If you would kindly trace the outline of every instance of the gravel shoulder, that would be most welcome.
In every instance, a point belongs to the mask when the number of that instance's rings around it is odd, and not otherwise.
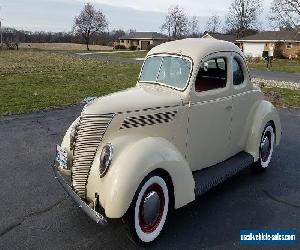
[[[276,72],[267,71],[254,69],[250,69],[250,73],[251,77],[255,78],[259,78],[267,80],[283,81],[290,82],[295,82],[300,83],[300,71],[299,74],[295,73]]]

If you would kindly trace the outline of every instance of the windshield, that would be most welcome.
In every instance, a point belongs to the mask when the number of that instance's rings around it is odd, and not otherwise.
[[[183,89],[185,88],[191,72],[192,65],[190,60],[181,57],[169,56],[154,56],[147,58],[144,64],[140,77],[139,82],[147,82],[160,84],[167,85],[179,89]]]

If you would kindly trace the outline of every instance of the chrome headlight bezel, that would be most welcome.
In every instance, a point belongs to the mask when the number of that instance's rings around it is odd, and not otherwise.
[[[112,144],[108,143],[102,148],[102,150],[100,156],[99,163],[100,161],[99,168],[100,178],[104,177],[106,174],[111,164],[113,156],[113,148]]]
[[[74,146],[74,144],[76,133],[76,126],[72,126],[71,130],[70,131],[69,138],[70,136],[70,149],[72,150]]]

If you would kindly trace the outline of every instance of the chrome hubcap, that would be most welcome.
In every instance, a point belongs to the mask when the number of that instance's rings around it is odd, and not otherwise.
[[[261,157],[262,161],[266,162],[268,159],[270,154],[271,148],[271,136],[270,132],[267,132],[262,139],[261,146]]]
[[[164,211],[165,199],[164,194],[162,189],[159,185],[155,183],[148,187],[141,200],[140,206],[139,209],[139,224],[143,232],[147,233],[151,233],[156,230],[161,220]]]
[[[143,218],[145,223],[147,224],[151,224],[156,220],[159,215],[160,207],[160,200],[159,196],[156,191],[151,191],[145,198],[143,202]]]

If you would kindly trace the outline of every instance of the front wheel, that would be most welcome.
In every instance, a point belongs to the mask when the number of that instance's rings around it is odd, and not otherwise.
[[[129,224],[131,235],[135,242],[140,245],[144,245],[153,241],[157,238],[162,230],[167,218],[169,210],[170,198],[169,191],[167,183],[161,176],[152,174],[145,178],[140,185],[137,191],[130,207],[128,211],[126,216],[126,220]]]
[[[265,170],[268,166],[271,160],[271,159],[273,152],[275,139],[275,135],[274,130],[271,124],[272,123],[267,123],[262,134],[259,151],[259,159],[256,163],[255,166],[257,170]]]

